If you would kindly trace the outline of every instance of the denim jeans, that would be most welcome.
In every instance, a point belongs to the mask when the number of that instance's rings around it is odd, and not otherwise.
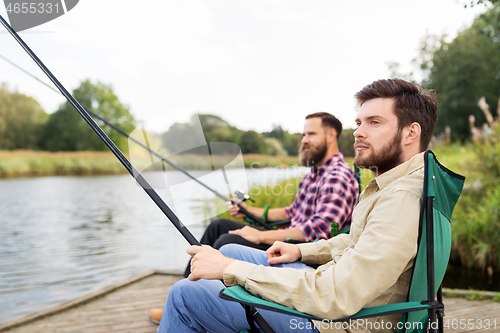
[[[244,309],[239,303],[224,300],[218,297],[219,292],[225,287],[220,280],[201,280],[194,282],[184,279],[174,284],[169,293],[158,332],[180,333],[185,332],[210,332],[214,333],[239,332],[250,328],[247,322]],[[276,332],[319,332],[309,320],[266,310],[258,310]],[[229,244],[221,247],[220,251],[226,256],[260,265],[269,266],[265,251],[234,244]],[[272,265],[276,267],[308,268],[310,267],[302,263],[296,262],[286,264]]]

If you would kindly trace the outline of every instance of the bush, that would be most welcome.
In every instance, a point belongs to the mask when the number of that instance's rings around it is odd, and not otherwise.
[[[452,260],[460,262],[463,266],[485,270],[489,269],[500,270],[500,246],[498,242],[500,234],[500,125],[496,125],[490,133],[481,140],[476,140],[470,147],[474,154],[468,158],[464,158],[466,168],[465,173],[468,177],[465,188],[454,212],[452,224],[453,241],[452,246]]]

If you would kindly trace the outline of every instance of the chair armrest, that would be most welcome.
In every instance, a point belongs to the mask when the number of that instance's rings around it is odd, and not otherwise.
[[[266,301],[250,293],[240,285],[237,285],[223,289],[219,294],[219,297],[225,300],[237,302],[244,304],[250,305],[254,307],[277,312],[299,317],[321,321],[324,319],[309,315],[273,302]],[[334,319],[333,320],[327,319],[328,321],[335,322],[353,320],[379,316],[411,312],[416,311],[425,310],[433,308],[443,308],[443,304],[422,304],[419,302],[405,302],[360,309],[360,311],[352,316],[344,318]]]

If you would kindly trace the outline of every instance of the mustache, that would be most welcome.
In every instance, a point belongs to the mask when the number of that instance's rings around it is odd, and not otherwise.
[[[300,148],[300,150],[302,150],[306,148],[312,148],[315,146],[308,144],[302,144]]]
[[[355,147],[359,145],[362,145],[367,147],[371,147],[371,144],[365,141],[360,140],[356,140],[354,144],[354,148]]]

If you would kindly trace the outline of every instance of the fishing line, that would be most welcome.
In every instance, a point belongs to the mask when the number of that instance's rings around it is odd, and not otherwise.
[[[238,206],[241,212],[251,219],[255,221],[263,227],[269,230],[273,229],[270,225],[250,212],[239,203],[234,203],[234,201],[221,194],[204,183],[179,166],[168,160],[160,154],[152,150],[147,141],[146,134],[143,129],[146,145],[142,144],[141,142],[130,136],[124,131],[98,115],[84,107],[83,107],[85,111],[93,117],[99,119],[114,130],[148,151],[153,162],[152,154],[168,164],[172,167],[190,178],[214,194],[221,199],[227,202],[232,202]],[[7,62],[43,84],[47,87],[59,94],[63,94],[53,87],[41,80],[37,77],[19,66],[10,60],[0,54],[0,57]],[[223,168],[222,169],[227,186],[227,178]]]
[[[12,28],[4,19],[0,14],[0,22],[49,78],[68,101],[96,133],[122,164],[136,180],[172,223],[187,241],[191,245],[201,245],[188,229],[183,225],[178,218],[155,191],[151,187],[143,177],[127,159],[118,148],[78,102],[64,87]]]

